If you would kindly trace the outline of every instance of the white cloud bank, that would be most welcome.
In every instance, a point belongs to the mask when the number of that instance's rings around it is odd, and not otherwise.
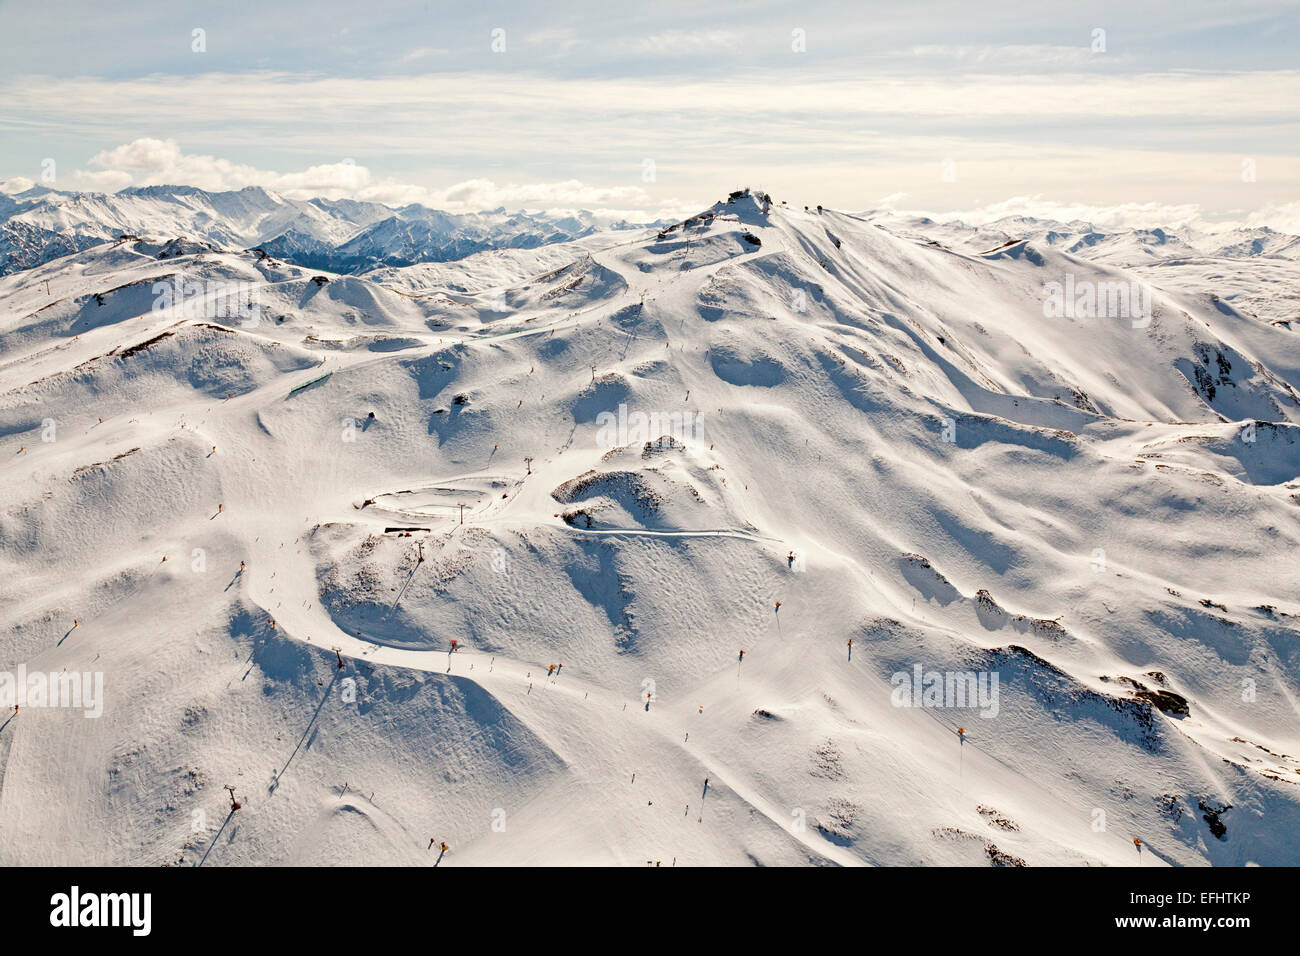
[[[1102,229],[1112,230],[1162,228],[1173,230],[1192,230],[1215,233],[1242,227],[1265,227],[1286,233],[1300,235],[1300,201],[1285,203],[1267,203],[1254,210],[1241,210],[1229,215],[1210,215],[1200,204],[1124,203],[1109,205],[1058,202],[1038,196],[1019,196],[975,208],[942,210],[905,208],[905,194],[892,194],[877,201],[877,208],[902,215],[924,216],[942,222],[958,220],[973,226],[980,226],[1006,218],[1020,216],[1064,222],[1083,221]]]
[[[209,191],[236,190],[255,185],[293,199],[326,198],[372,201],[397,206],[414,203],[453,212],[476,211],[500,207],[563,210],[587,209],[605,218],[650,219],[686,215],[697,210],[697,203],[655,200],[640,186],[593,186],[576,179],[554,182],[501,184],[486,178],[474,178],[441,189],[374,176],[370,169],[351,160],[314,165],[300,171],[280,173],[210,155],[185,153],[176,140],[144,137],[99,153],[89,159],[90,169],[77,169],[70,182],[59,186],[111,192],[128,186],[189,185]],[[28,178],[9,179],[2,188],[7,192],[18,192],[34,185]]]

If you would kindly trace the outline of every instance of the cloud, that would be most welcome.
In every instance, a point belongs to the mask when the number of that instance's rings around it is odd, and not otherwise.
[[[262,184],[283,192],[309,192],[315,196],[334,194],[356,195],[372,187],[373,181],[372,173],[367,167],[361,166],[350,160],[345,160],[338,163],[315,165],[301,172],[281,175],[271,174],[261,177]]]
[[[499,181],[479,176],[441,187],[376,176],[371,169],[350,159],[284,172],[258,168],[211,155],[186,153],[176,140],[143,137],[96,154],[89,163],[99,169],[76,171],[72,187],[110,192],[130,185],[188,184],[211,191],[234,190],[256,185],[292,199],[349,198],[397,207],[413,203],[451,212],[468,212],[499,208],[566,214],[586,210],[604,221],[678,220],[701,210],[708,202],[657,195],[644,184],[600,185],[573,178],[546,182]],[[912,198],[909,209],[900,208],[913,193],[899,190],[880,197],[870,205],[877,211],[979,225],[1019,216],[1060,221],[1085,221],[1104,229],[1151,228],[1220,232],[1239,227],[1267,227],[1290,234],[1300,234],[1300,201],[1266,202],[1254,209],[1212,213],[1197,202],[1066,202],[1030,193],[972,206],[939,206]],[[34,185],[30,179],[15,177],[0,184],[2,193],[18,193]]]
[[[628,42],[626,46],[634,52],[655,55],[692,54],[735,50],[740,47],[741,39],[740,34],[726,30],[704,30],[686,31],[673,29],[641,37]]]
[[[878,198],[875,202],[876,208],[885,209],[891,209],[904,199],[908,194],[904,192],[897,192]]]
[[[681,219],[698,212],[707,204],[697,201],[674,198],[655,198],[639,186],[595,186],[576,180],[546,183],[514,183],[498,184],[488,179],[473,179],[439,190],[428,191],[425,204],[451,211],[485,210],[502,207],[546,211],[553,214],[574,214],[582,210],[593,213],[601,220],[648,221],[662,219]]]
[[[77,170],[76,177],[79,185],[87,189],[95,191],[113,192],[131,185],[134,181],[131,173],[124,170],[111,169],[109,170],[89,171]]]
[[[491,208],[502,205],[520,203],[530,205],[536,204],[589,206],[616,202],[643,204],[650,202],[650,198],[643,189],[634,186],[604,187],[588,186],[577,180],[549,183],[521,184],[514,183],[499,185],[487,179],[474,179],[454,185],[440,193],[441,200],[449,205],[467,208]]]
[[[574,179],[553,182],[503,183],[480,177],[440,188],[375,177],[370,169],[348,158],[336,163],[314,165],[300,171],[280,173],[209,155],[184,153],[177,141],[141,138],[94,155],[89,162],[98,170],[76,170],[74,186],[108,192],[133,185],[190,185],[209,191],[236,190],[256,185],[293,199],[349,198],[398,206],[414,203],[454,212],[476,211],[500,207],[597,211],[605,217],[647,220],[675,215],[679,210],[698,211],[698,204],[673,200],[655,200],[641,186],[596,186]],[[16,178],[6,183],[26,183],[28,188],[32,181]]]
[[[1294,118],[1300,95],[1300,70],[1236,73],[1189,71],[1137,75],[1082,73],[874,76],[859,72],[802,74],[795,83],[787,70],[755,69],[708,80],[655,77],[602,79],[564,78],[502,69],[493,72],[350,77],[264,72],[145,77],[117,80],[95,78],[19,77],[0,84],[0,95],[10,112],[71,128],[98,128],[109,115],[117,126],[177,129],[200,123],[259,135],[263,130],[297,143],[337,135],[340,128],[383,129],[387,141],[427,147],[431,119],[457,135],[487,125],[499,130],[507,121],[518,133],[551,130],[550,140],[562,139],[573,127],[617,129],[610,121],[626,122],[662,136],[662,122],[680,116],[686,129],[706,130],[720,117],[738,117],[746,124],[767,124],[775,116],[860,123],[871,118],[993,118],[1037,131],[1042,120],[1161,118],[1175,125],[1194,115],[1201,124],[1215,118],[1236,123]],[[326,123],[318,122],[321,104],[330,104]]]
[[[130,170],[145,170],[169,167],[175,164],[181,157],[180,146],[172,139],[162,140],[151,138],[140,138],[131,142],[97,154],[91,158],[90,162],[97,166]]]
[[[982,226],[1007,218],[1020,216],[1064,222],[1081,221],[1109,230],[1162,228],[1217,233],[1243,227],[1265,227],[1291,234],[1300,234],[1300,201],[1282,204],[1266,204],[1253,211],[1230,216],[1211,215],[1198,203],[1169,204],[1152,202],[1140,203],[1133,202],[1108,205],[1058,202],[1037,196],[1019,196],[968,209],[930,210],[900,210],[883,204],[889,211],[903,215],[925,216],[934,220],[947,222],[957,220],[972,226]]]
[[[437,48],[422,46],[408,51],[399,58],[399,62],[406,63],[418,62],[423,60],[439,58],[448,55],[450,51],[444,48]]]
[[[131,185],[185,184],[211,191],[235,190],[254,185],[282,192],[286,195],[335,198],[360,195],[374,184],[370,169],[346,159],[336,163],[315,165],[299,172],[279,173],[205,154],[186,154],[175,139],[163,140],[145,137],[96,154],[90,160],[90,164],[101,168],[97,170],[77,170],[74,178],[78,184],[98,189],[118,189]]]
[[[571,29],[562,27],[555,27],[539,30],[532,30],[526,34],[525,43],[530,47],[543,49],[557,55],[561,55],[567,53],[580,43],[580,38],[577,32]]]
[[[97,171],[76,170],[75,178],[78,182],[99,189],[120,188],[129,185],[184,184],[212,191],[235,189],[263,183],[268,175],[249,165],[236,163],[210,155],[184,154],[176,140],[144,137],[92,156],[89,164],[101,168]]]
[[[1300,235],[1300,200],[1287,203],[1277,204],[1268,204],[1248,214],[1243,221],[1246,226],[1266,226],[1275,230],[1295,235]]]
[[[1075,67],[1104,63],[1110,65],[1130,59],[1117,53],[1095,53],[1086,45],[1069,46],[1038,44],[1010,45],[951,45],[929,44],[912,46],[909,51],[912,57],[948,60],[961,67],[985,69],[990,68],[1015,68],[1021,70],[1052,68]]]

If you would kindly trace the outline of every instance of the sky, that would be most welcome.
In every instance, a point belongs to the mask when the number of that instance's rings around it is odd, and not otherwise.
[[[1101,224],[1244,223],[1300,232],[1300,6],[1291,2],[854,2],[474,2],[156,3],[0,2],[0,176],[8,193],[34,185],[108,192],[127,186],[178,182],[213,190],[258,185],[295,197],[349,197],[462,211],[491,208],[588,209],[632,218],[689,215],[742,185],[766,190],[779,200],[851,210],[890,208],[980,221],[1011,214],[1090,219]]]

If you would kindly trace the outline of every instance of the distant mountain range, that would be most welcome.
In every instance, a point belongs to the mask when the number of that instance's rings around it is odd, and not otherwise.
[[[916,234],[947,244],[950,239],[965,251],[985,251],[1007,241],[1024,239],[1083,258],[1127,267],[1140,266],[1163,260],[1195,258],[1223,258],[1238,259],[1264,257],[1300,260],[1300,237],[1264,227],[1242,227],[1220,232],[1187,229],[1174,232],[1164,227],[1104,229],[1086,221],[1074,220],[1066,222],[1022,216],[1007,217],[976,227],[957,221],[940,224],[928,218],[883,214],[881,220],[890,223],[893,231]]]
[[[209,192],[191,186],[150,186],[124,189],[116,193],[62,192],[38,186],[13,195],[0,194],[0,274],[10,274],[127,235],[159,240],[183,237],[226,250],[260,248],[270,256],[311,268],[356,275],[376,268],[458,260],[483,250],[532,248],[577,239],[601,229],[636,228],[659,223],[611,222],[586,211],[570,214],[508,212],[504,207],[485,212],[453,214],[414,204],[396,208],[373,202],[319,199],[293,200],[254,186],[235,191]]]

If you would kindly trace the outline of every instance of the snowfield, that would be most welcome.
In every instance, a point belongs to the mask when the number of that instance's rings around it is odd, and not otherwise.
[[[1300,865],[1300,321],[1298,239],[1270,232],[1207,238],[1016,219],[985,227],[794,207],[744,189],[680,224],[614,229],[531,221],[526,241],[444,262],[412,259],[432,220],[250,196],[208,204],[209,230],[197,236],[190,212],[77,249],[87,216],[110,232],[151,196],[49,201],[28,221],[18,269],[0,279],[0,673],[102,675],[102,717],[37,699],[0,710],[0,861],[7,864],[778,865]],[[319,243],[246,245],[272,229]],[[1070,308],[1054,315],[1049,298],[1068,287]],[[70,237],[59,253],[35,228]]]

